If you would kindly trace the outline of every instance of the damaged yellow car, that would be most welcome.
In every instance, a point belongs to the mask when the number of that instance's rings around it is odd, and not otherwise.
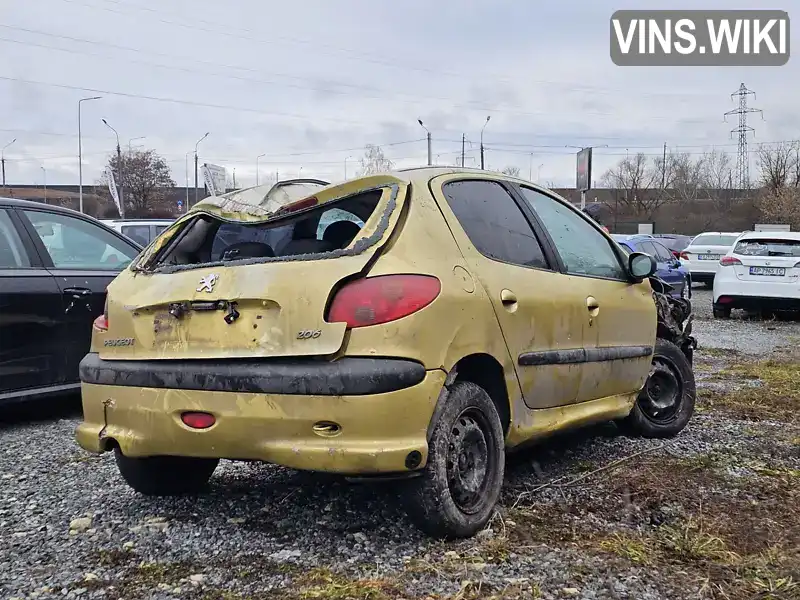
[[[484,527],[495,509],[504,478],[505,453],[552,433],[605,420],[617,420],[631,432],[654,437],[673,436],[685,427],[694,409],[694,384],[689,355],[656,333],[663,329],[649,278],[657,265],[647,254],[626,255],[598,225],[555,194],[529,182],[486,171],[446,168],[422,168],[364,177],[336,185],[316,180],[295,180],[233,192],[199,202],[149,246],[108,288],[106,312],[95,320],[91,351],[80,364],[84,418],[76,433],[79,444],[90,452],[114,451],[121,475],[134,490],[149,495],[192,494],[203,490],[221,459],[265,461],[294,468],[355,476],[402,475],[410,517],[428,534],[440,537],[468,537]]]

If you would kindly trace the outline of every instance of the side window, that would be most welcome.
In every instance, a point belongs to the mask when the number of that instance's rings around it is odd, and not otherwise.
[[[448,203],[471,242],[483,255],[499,261],[544,269],[549,268],[542,249],[524,214],[512,197],[500,184],[490,181],[473,180],[447,183],[442,188]]]
[[[656,252],[657,260],[664,262],[671,262],[674,258],[671,252],[662,244],[657,242],[652,242]]]
[[[136,256],[136,251],[118,238],[100,227],[82,219],[60,214],[56,214],[37,211],[23,211],[31,222],[50,256],[55,268],[66,269],[118,270],[128,265]]]
[[[150,225],[130,225],[121,227],[121,233],[131,239],[143,246],[147,246],[150,241]]]
[[[652,242],[648,241],[641,241],[639,244],[640,251],[646,253],[650,255],[657,260],[661,260],[658,255],[657,250],[655,246]]]
[[[558,201],[529,188],[521,187],[523,195],[544,224],[554,242],[568,273],[623,280],[627,280],[628,276],[610,242],[594,227],[577,212]]]
[[[30,267],[31,264],[18,233],[7,211],[0,208],[0,269],[13,269]]]

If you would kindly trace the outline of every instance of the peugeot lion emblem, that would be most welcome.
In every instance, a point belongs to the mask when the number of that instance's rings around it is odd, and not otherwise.
[[[218,275],[214,274],[209,275],[205,276],[200,279],[200,286],[195,291],[200,292],[206,291],[207,292],[212,292],[214,286],[218,280]]]

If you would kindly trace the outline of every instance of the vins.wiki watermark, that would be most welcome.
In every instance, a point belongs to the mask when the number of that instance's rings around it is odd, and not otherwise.
[[[619,10],[612,15],[610,26],[610,52],[613,62],[620,66],[780,66],[788,63],[790,51],[790,27],[788,12],[776,10]]]

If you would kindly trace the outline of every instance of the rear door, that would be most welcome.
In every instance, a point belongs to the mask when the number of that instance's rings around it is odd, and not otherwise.
[[[60,293],[54,278],[44,267],[28,235],[14,209],[0,207],[0,401],[18,395],[20,390],[41,387],[51,387],[62,383],[60,361],[64,352],[63,343],[65,339]]]
[[[583,365],[574,358],[582,349],[582,332],[587,310],[581,304],[579,283],[559,273],[553,266],[554,257],[551,249],[542,244],[539,236],[507,184],[500,179],[470,177],[465,179],[463,175],[439,177],[431,182],[431,188],[466,261],[490,298],[516,371],[526,406],[535,409],[569,405],[577,400]]]
[[[581,304],[583,316],[583,375],[577,400],[581,402],[637,391],[642,387],[649,371],[656,334],[657,318],[651,287],[647,281],[637,284],[630,284],[624,262],[624,253],[589,219],[562,201],[532,188],[520,186],[519,190],[543,226],[557,251],[565,285]]]
[[[138,254],[139,249],[122,237],[90,220],[67,214],[50,212],[34,209],[26,209],[20,211],[48,270],[54,276],[60,292],[67,344],[62,363],[63,377],[66,382],[78,381],[78,364],[89,350],[93,320],[103,313],[107,287],[113,280]]]

